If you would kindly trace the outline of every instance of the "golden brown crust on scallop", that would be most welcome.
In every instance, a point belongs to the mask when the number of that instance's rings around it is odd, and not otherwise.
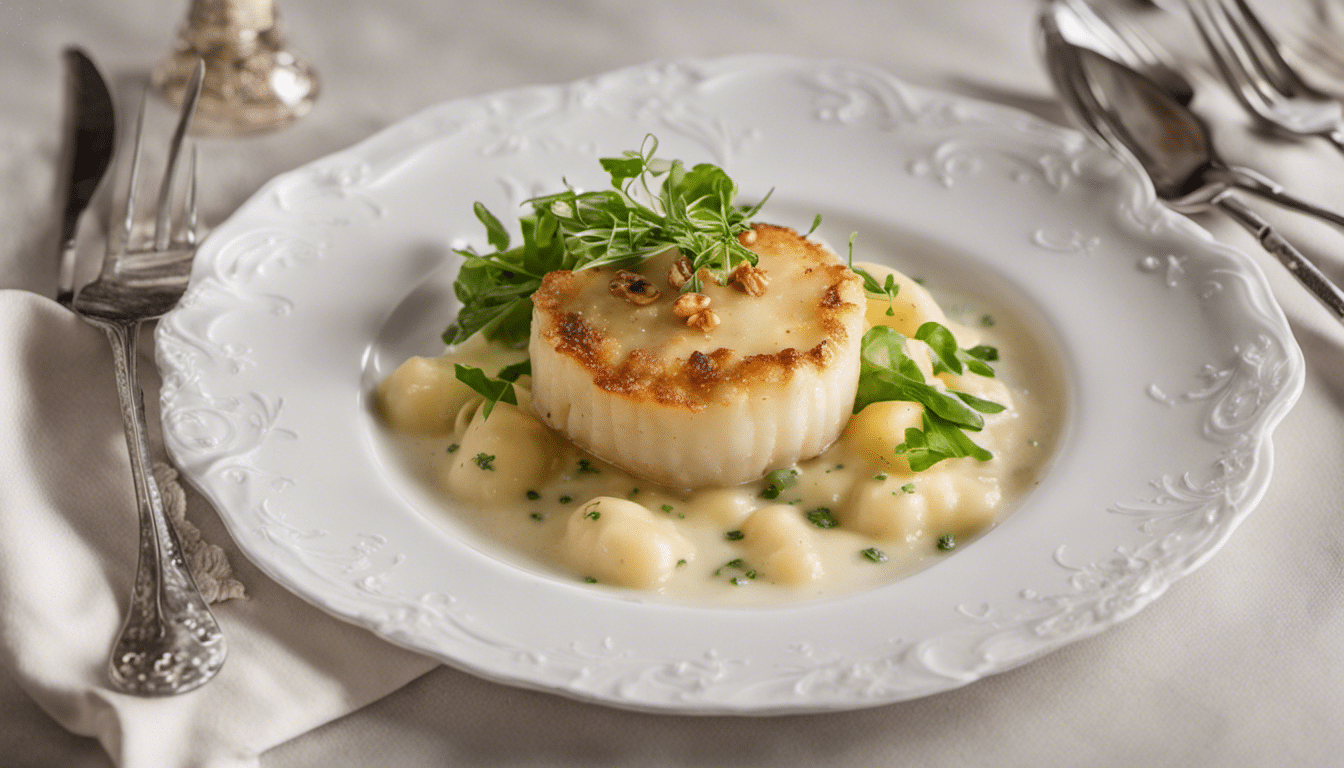
[[[547,274],[534,297],[534,324],[542,342],[581,365],[600,389],[630,398],[698,411],[714,400],[723,388],[738,389],[764,383],[788,382],[794,371],[804,366],[824,369],[853,333],[861,333],[864,304],[862,281],[826,246],[807,240],[790,228],[758,223],[738,239],[761,257],[763,266],[789,260],[791,270],[801,265],[811,308],[823,338],[804,349],[788,347],[749,356],[721,346],[669,359],[657,350],[637,348],[625,352],[616,335],[623,329],[596,327],[571,305],[581,290],[595,280],[606,287],[615,271],[599,268],[577,272],[560,271]],[[674,291],[649,305],[631,311],[669,314],[678,293]],[[778,281],[769,288],[773,292],[787,289]],[[712,345],[716,330],[705,335]]]

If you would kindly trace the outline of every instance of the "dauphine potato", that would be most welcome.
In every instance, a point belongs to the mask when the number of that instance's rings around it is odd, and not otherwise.
[[[806,523],[796,507],[785,505],[771,505],[760,509],[751,514],[742,525],[743,542],[747,551],[747,560],[765,577],[776,582],[791,585],[805,584],[821,577],[825,571],[816,547],[817,529]]]
[[[600,496],[590,500],[573,511],[567,521],[561,544],[563,560],[575,571],[603,583],[636,588],[655,588],[670,576],[680,564],[694,559],[694,547],[679,532],[670,520],[660,518],[638,503],[613,497]]]
[[[483,504],[493,504],[523,499],[527,491],[540,485],[557,471],[566,453],[552,432],[533,416],[527,402],[525,390],[518,390],[519,406],[498,402],[487,419],[479,405],[468,424],[452,461],[440,467],[439,483],[452,495],[467,501]]]
[[[856,265],[867,271],[881,284],[885,283],[887,275],[891,275],[899,288],[894,301],[888,301],[885,297],[877,298],[870,294],[868,298],[866,317],[870,325],[889,325],[907,337],[913,337],[919,326],[928,321],[935,321],[947,325],[947,317],[927,289],[909,277],[890,267],[872,263],[860,263]]]
[[[394,430],[414,434],[447,434],[453,432],[455,420],[463,405],[473,398],[478,397],[474,391],[456,378],[453,359],[446,357],[427,357],[415,356],[408,359],[377,387],[377,403],[388,423]]]

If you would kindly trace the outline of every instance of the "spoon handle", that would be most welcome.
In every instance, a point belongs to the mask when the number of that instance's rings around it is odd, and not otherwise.
[[[1339,319],[1344,320],[1344,292],[1330,280],[1298,250],[1284,239],[1261,217],[1236,197],[1227,192],[1215,198],[1212,202],[1255,237],[1268,252],[1276,258],[1329,310]]]
[[[1316,218],[1344,229],[1344,214],[1297,197],[1289,193],[1279,184],[1247,168],[1233,167],[1231,182],[1234,186],[1278,205]]]

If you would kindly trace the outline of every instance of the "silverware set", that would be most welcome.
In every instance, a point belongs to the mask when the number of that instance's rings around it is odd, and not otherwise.
[[[1050,0],[1040,15],[1040,30],[1046,65],[1071,119],[1110,151],[1133,162],[1151,181],[1158,197],[1173,209],[1188,214],[1217,208],[1246,229],[1339,319],[1344,320],[1344,293],[1237,194],[1247,193],[1344,229],[1344,214],[1287,193],[1280,185],[1253,170],[1225,162],[1215,148],[1207,125],[1189,106],[1196,94],[1192,83],[1169,54],[1149,34],[1100,0]],[[1344,150],[1344,106],[1306,83],[1281,55],[1272,36],[1244,0],[1185,0],[1184,4],[1217,67],[1234,94],[1256,118],[1279,133],[1296,137],[1322,137]]]
[[[181,544],[168,517],[152,471],[143,396],[136,378],[137,336],[141,322],[164,315],[178,303],[187,287],[198,238],[196,152],[190,154],[184,192],[178,200],[178,169],[204,76],[204,64],[196,66],[173,133],[154,209],[152,236],[141,237],[135,220],[140,194],[137,188],[143,151],[146,99],[139,111],[120,227],[110,227],[105,255],[98,276],[78,290],[74,289],[76,224],[112,160],[115,131],[112,102],[108,88],[87,56],[74,50],[67,54],[74,89],[69,185],[60,252],[58,299],[89,323],[104,330],[112,345],[115,377],[131,465],[140,529],[138,564],[127,616],[110,655],[109,676],[115,688],[134,695],[159,696],[192,691],[213,677],[223,664],[227,647],[219,626],[192,579]]]

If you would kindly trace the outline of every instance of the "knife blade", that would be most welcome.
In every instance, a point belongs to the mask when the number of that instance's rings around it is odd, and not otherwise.
[[[107,83],[90,58],[79,47],[69,47],[64,52],[67,81],[67,99],[61,177],[65,179],[64,201],[59,234],[57,301],[66,306],[72,302],[76,254],[76,237],[79,219],[100,185],[110,165],[115,146],[116,123],[114,106]]]

